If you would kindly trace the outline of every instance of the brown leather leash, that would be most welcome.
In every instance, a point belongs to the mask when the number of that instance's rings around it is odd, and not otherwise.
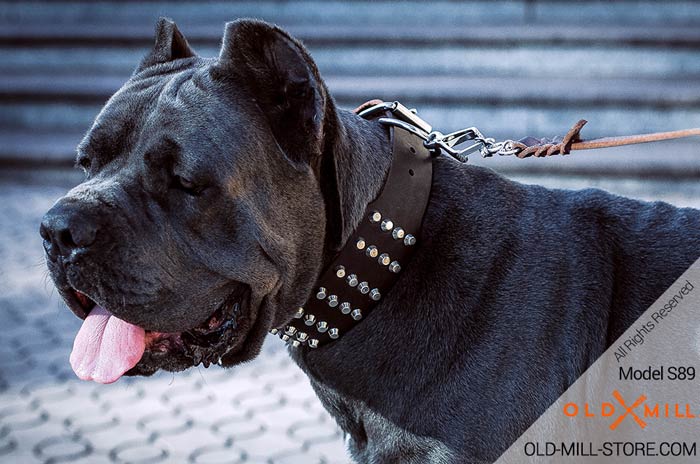
[[[380,112],[389,109],[393,111],[394,118],[383,118],[383,123],[401,127],[423,138],[425,146],[437,153],[444,151],[465,163],[469,154],[478,151],[485,157],[496,155],[514,155],[520,158],[535,157],[545,157],[555,155],[566,155],[573,151],[598,149],[653,142],[696,136],[700,136],[700,128],[624,136],[606,137],[587,140],[581,139],[580,132],[588,121],[581,119],[562,137],[543,138],[525,137],[519,140],[508,140],[497,142],[493,139],[485,137],[474,127],[461,130],[446,135],[433,130],[429,124],[417,116],[416,111],[408,109],[398,102],[386,103],[380,100],[371,100],[357,107],[354,112],[365,117],[372,113]],[[474,141],[473,145],[464,149],[457,149],[457,146],[468,141]]]
[[[515,155],[522,159],[529,156],[542,157],[559,154],[564,155],[576,150],[588,150],[623,146],[682,138],[694,136],[700,136],[700,128],[693,128],[682,130],[623,136],[605,137],[587,140],[580,139],[580,131],[588,121],[582,119],[577,122],[567,133],[563,138],[539,139],[528,137],[515,142],[514,146],[522,149]]]

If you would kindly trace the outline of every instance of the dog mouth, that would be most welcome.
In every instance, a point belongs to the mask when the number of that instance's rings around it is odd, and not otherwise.
[[[145,329],[120,319],[106,308],[101,306],[84,293],[71,287],[68,295],[85,316],[83,324],[76,336],[70,359],[71,366],[79,378],[100,383],[113,383],[123,376],[150,375],[161,369],[174,372],[202,364],[205,368],[215,363],[222,364],[222,358],[242,343],[246,335],[239,333],[239,320],[243,305],[249,300],[249,290],[245,286],[233,292],[202,324],[181,332],[159,332]]]

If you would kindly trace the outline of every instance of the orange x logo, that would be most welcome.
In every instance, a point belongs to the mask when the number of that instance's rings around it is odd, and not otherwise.
[[[644,395],[642,395],[629,407],[625,404],[624,400],[620,393],[615,389],[612,394],[615,398],[625,410],[626,412],[618,417],[610,426],[610,430],[615,430],[619,425],[623,421],[627,415],[631,415],[637,424],[643,429],[648,425],[638,416],[637,417],[636,413],[632,410],[639,406],[646,401],[647,397]]]

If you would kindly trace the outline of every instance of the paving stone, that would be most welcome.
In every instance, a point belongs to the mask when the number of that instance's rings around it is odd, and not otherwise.
[[[213,450],[218,450],[225,449],[229,451],[231,456],[237,456],[245,453],[243,449],[233,446],[233,440],[229,437],[219,437],[212,435],[208,429],[201,427],[194,427],[185,434],[176,437],[168,436],[160,436],[153,442],[166,447],[170,452],[172,457],[171,462],[187,462],[194,453],[201,454],[205,448],[208,452],[203,454],[209,454]]]
[[[151,442],[148,440],[136,439],[134,440],[124,441],[116,445],[110,452],[110,457],[116,462],[152,464],[151,463],[167,462],[171,457],[171,453],[168,448]]]
[[[349,463],[350,461],[348,457],[346,457],[347,452],[345,443],[341,434],[340,434],[327,441],[313,441],[308,443],[309,450],[323,457],[326,462],[331,463]]]
[[[248,411],[244,414],[240,414],[228,415],[220,419],[210,427],[211,431],[216,434],[225,437],[231,437],[235,435],[236,440],[242,440],[255,437],[266,432],[267,429],[264,424],[259,421],[253,412]]]
[[[251,462],[244,451],[234,448],[229,445],[225,445],[212,445],[199,448],[190,454],[190,461],[197,464],[228,464],[247,463]]]

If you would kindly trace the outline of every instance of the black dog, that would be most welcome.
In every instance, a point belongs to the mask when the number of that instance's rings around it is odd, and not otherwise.
[[[309,296],[320,272],[344,244],[379,191],[389,166],[391,148],[386,128],[336,107],[305,48],[283,31],[265,23],[247,20],[228,23],[218,59],[198,58],[171,21],[159,21],[156,45],[126,84],[110,99],[79,148],[78,162],[88,178],[59,201],[45,216],[41,229],[52,278],[71,310],[85,320],[70,362],[80,377],[108,383],[126,375],[149,375],[159,369],[178,371],[200,363],[231,366],[256,356],[269,329],[286,325]],[[358,462],[455,462],[494,461],[700,254],[700,212],[659,203],[643,203],[592,190],[569,192],[516,184],[487,169],[464,165],[444,156],[434,160],[434,180],[419,247],[397,284],[366,319],[338,340],[317,349],[291,349],[293,358],[307,373],[322,402],[350,437],[350,451]]]

